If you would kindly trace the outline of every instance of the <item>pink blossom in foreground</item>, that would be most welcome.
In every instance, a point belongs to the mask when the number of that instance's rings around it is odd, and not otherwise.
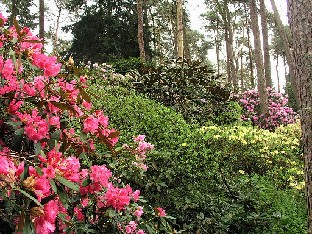
[[[44,214],[40,216],[35,218],[34,222],[36,231],[37,234],[47,234],[54,233],[55,229],[55,223],[58,212],[58,201],[52,200],[51,199],[44,207],[43,212]]]
[[[160,207],[158,207],[157,209],[156,207],[157,214],[159,217],[163,217],[167,216],[167,215],[164,209]]]
[[[138,206],[135,212],[134,211],[134,215],[138,218],[140,218],[144,212],[143,209],[143,207],[142,206]]]

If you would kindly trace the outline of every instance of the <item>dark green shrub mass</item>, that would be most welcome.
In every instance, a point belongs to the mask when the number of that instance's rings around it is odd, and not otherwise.
[[[209,66],[196,62],[189,62],[191,61],[182,63],[169,62],[156,66],[143,66],[136,72],[132,72],[134,86],[137,92],[143,93],[148,97],[161,103],[169,107],[182,114],[188,123],[197,123],[202,124],[208,121],[215,121],[222,124],[235,121],[240,118],[224,118],[224,123],[222,118],[217,119],[215,118],[218,114],[226,112],[231,106],[230,100],[231,90],[230,86],[220,77],[215,75],[214,71]]]

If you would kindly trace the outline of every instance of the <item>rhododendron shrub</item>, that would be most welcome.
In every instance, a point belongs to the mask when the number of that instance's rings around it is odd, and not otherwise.
[[[144,161],[148,152],[153,149],[153,145],[146,143],[143,134],[134,138],[134,144],[125,144],[118,151],[115,146],[118,142],[119,132],[109,127],[108,116],[101,110],[95,110],[92,106],[91,100],[85,90],[87,86],[87,78],[71,63],[61,63],[57,57],[41,53],[42,45],[40,39],[33,35],[28,28],[20,28],[16,21],[14,26],[9,28],[5,26],[7,19],[0,13],[0,150],[0,202],[6,209],[0,211],[2,219],[10,223],[17,233],[37,233],[42,234],[55,233],[86,233],[90,231],[101,231],[115,229],[121,233],[146,233],[142,229],[144,221],[143,217],[145,212],[160,218],[166,216],[165,211],[145,210],[137,204],[141,199],[139,190],[133,189],[130,184],[124,184],[105,163],[101,165],[93,164],[86,166],[80,160],[81,156],[99,157],[96,146],[103,143],[110,152],[110,156],[122,160],[125,155],[131,155],[131,165],[143,173],[147,168]],[[156,232],[158,228],[152,228]]]
[[[251,90],[244,92],[240,102],[244,108],[244,112],[241,118],[244,121],[251,121],[255,125],[261,128],[266,129],[273,131],[278,127],[282,125],[286,125],[288,124],[295,123],[296,118],[297,114],[293,110],[293,109],[287,106],[288,101],[287,97],[271,88],[267,88],[266,92],[267,92],[269,104],[268,105],[269,109],[269,113],[265,116],[262,114],[260,114],[260,102],[259,95],[257,90]]]

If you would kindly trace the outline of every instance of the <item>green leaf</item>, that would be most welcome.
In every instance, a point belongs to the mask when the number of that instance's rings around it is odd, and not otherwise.
[[[81,86],[80,88],[79,86],[79,90],[82,97],[85,101],[90,103],[91,102],[91,98],[90,97]]]
[[[149,234],[157,233],[155,231],[150,225],[146,224],[146,228],[147,228]]]
[[[65,178],[59,175],[57,175],[56,178],[58,181],[67,187],[75,191],[79,191],[79,185],[76,184],[70,181],[69,181]]]
[[[56,196],[56,194],[53,194],[49,196],[42,199],[41,204],[44,205],[48,203],[49,201],[53,200]]]
[[[83,187],[84,187],[88,186],[91,182],[92,181],[88,178],[84,180],[83,179],[82,186]]]
[[[57,187],[54,180],[52,179],[49,180],[52,190],[57,194]]]
[[[30,216],[26,216],[25,218],[25,222],[23,226],[23,234],[35,234],[34,226],[29,217]]]
[[[35,167],[36,172],[41,176],[43,175],[42,169],[39,167]]]
[[[109,138],[114,138],[119,137],[120,133],[120,131],[114,131],[116,132],[111,132],[108,137]]]
[[[20,26],[19,26],[18,22],[14,16],[13,21],[13,23],[15,27],[16,31],[17,32],[18,36],[21,36]]]
[[[22,183],[29,175],[29,167],[26,163],[24,166],[24,169],[21,175],[20,174],[20,179]]]
[[[66,209],[68,209],[69,205],[68,204],[69,199],[68,195],[65,190],[64,190],[62,186],[57,185],[57,193],[59,197],[61,202]]]
[[[43,207],[41,203],[34,197],[29,194],[23,190],[19,189],[20,188],[15,188],[16,190],[20,192],[25,196],[29,198],[38,205],[38,206]]]
[[[5,123],[11,126],[15,129],[19,129],[19,128],[22,124],[23,123],[19,121],[15,122],[11,121],[6,121]]]
[[[41,154],[40,153],[42,150],[41,143],[35,143],[34,145],[34,149],[35,153],[34,151],[35,155]]]
[[[77,112],[74,108],[74,107],[66,103],[62,103],[54,101],[50,101],[51,104],[60,109],[64,111],[67,110],[75,114],[77,114]]]

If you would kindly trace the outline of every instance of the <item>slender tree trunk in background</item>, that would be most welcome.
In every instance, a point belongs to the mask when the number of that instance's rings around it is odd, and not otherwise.
[[[183,36],[184,52],[184,58],[188,60],[192,59],[191,58],[191,56],[189,44],[187,39],[185,23],[185,19],[183,22],[184,22],[183,25],[184,25],[183,30]]]
[[[237,78],[235,74],[235,69],[233,47],[233,31],[231,25],[231,18],[230,13],[228,7],[228,0],[224,0],[221,4],[219,0],[214,0],[215,5],[216,3],[217,9],[222,18],[225,32],[226,53],[227,55],[227,81],[232,84],[234,84],[234,87],[237,87]]]
[[[11,5],[11,14],[9,19],[10,25],[14,25],[14,23],[13,19],[17,17],[18,12],[17,7],[18,0],[12,0]]]
[[[285,30],[283,25],[277,8],[274,0],[270,0],[273,9],[276,26],[280,37],[281,37],[285,54],[286,59],[288,64],[290,76],[291,85],[294,91],[297,103],[299,103],[298,101],[297,88],[295,79],[294,69],[294,63],[290,49],[290,44]]]
[[[216,35],[215,39],[216,49],[217,65],[217,73],[219,76],[220,72],[220,53],[219,38],[219,19],[217,22]]]
[[[178,58],[178,39],[177,24],[176,13],[175,11],[175,15],[170,15],[171,24],[172,28],[172,35],[173,35],[172,39],[174,47],[174,57]]]
[[[279,69],[278,70],[279,62],[279,57],[277,54],[276,61],[276,71],[277,81],[278,91],[280,94],[280,84]]]
[[[286,82],[290,82],[291,77],[288,76],[290,75],[286,73],[288,73],[287,68],[286,56],[283,56],[283,63],[284,71]],[[296,83],[295,86],[296,88]],[[295,96],[297,95],[296,93]]]
[[[58,33],[60,22],[60,18],[62,9],[60,6],[58,9],[58,14],[56,24],[55,35],[53,43],[53,51],[55,54],[57,50],[56,46],[57,46],[58,37]]]
[[[240,62],[240,77],[241,89],[243,92],[244,88],[244,71],[243,56],[243,49],[242,46],[239,52]],[[245,38],[245,25],[241,28],[242,32],[242,38]]]
[[[248,53],[249,61],[250,79],[250,84],[252,88],[255,88],[254,74],[253,69],[253,59],[252,48],[250,36],[250,18],[249,20],[247,16],[245,24],[247,28],[246,30],[247,34]],[[244,9],[246,13],[247,12],[247,8],[245,3],[244,5]]]
[[[299,104],[301,111],[302,142],[305,167],[305,178],[306,192],[308,215],[308,233],[312,234],[312,91],[312,39],[312,32],[311,28],[312,22],[312,0],[288,0],[288,14],[292,39],[292,53],[294,64],[294,73],[297,87]]]
[[[241,78],[240,76],[241,84],[241,89],[243,92],[245,88],[244,85],[245,87],[244,78],[244,71],[243,56],[243,50],[241,47],[240,54],[240,74]]]
[[[230,55],[230,46],[229,37],[228,33],[229,34],[226,28],[225,29],[225,39],[226,47],[227,61],[226,65],[227,69],[227,81],[232,84],[233,83],[232,79],[232,75],[230,74],[232,74],[231,69],[233,66],[232,67],[233,60],[231,64]]]
[[[184,57],[184,49],[183,24],[183,0],[178,0],[176,1],[177,11],[177,53],[178,51],[177,55],[178,59],[183,61]]]
[[[233,29],[231,23],[231,17],[230,12],[228,6],[228,2],[227,0],[224,2],[225,12],[225,18],[227,19],[225,22],[225,26],[228,32],[228,47],[227,49],[229,58],[230,66],[231,73],[230,73],[234,88],[237,89],[238,87],[238,81],[237,74],[235,66],[234,54],[233,45],[234,38],[233,34]]]
[[[258,23],[258,16],[256,12],[256,0],[250,0],[250,18],[251,28],[253,32],[254,37],[255,55],[255,59],[257,70],[258,85],[258,89],[260,100],[260,110],[261,114],[267,115],[268,113],[268,98],[266,92],[266,84],[264,75],[263,58],[261,46],[260,33]]]
[[[39,0],[39,38],[43,39],[42,40],[43,46],[44,44],[44,20],[45,22],[44,17],[44,0]]]
[[[266,83],[266,87],[272,87],[271,68],[270,54],[269,52],[270,48],[269,48],[268,28],[266,12],[266,8],[264,2],[264,0],[260,0],[260,13],[261,19],[262,33],[263,43],[264,61],[265,75]]]
[[[138,24],[138,42],[140,53],[140,58],[143,62],[144,61],[146,60],[144,44],[144,36],[143,19],[143,0],[137,0],[137,6]]]

